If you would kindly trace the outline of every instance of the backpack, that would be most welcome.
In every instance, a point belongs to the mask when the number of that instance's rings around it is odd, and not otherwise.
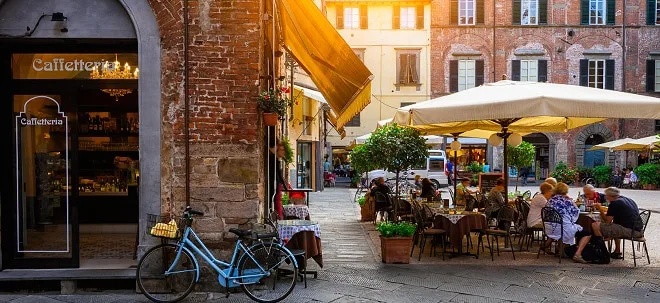
[[[602,237],[598,237],[592,236],[590,240],[587,245],[582,252],[582,258],[586,261],[593,264],[609,264],[611,260],[609,252]],[[574,256],[577,249],[577,245],[571,245],[564,248],[565,255],[571,258]]]

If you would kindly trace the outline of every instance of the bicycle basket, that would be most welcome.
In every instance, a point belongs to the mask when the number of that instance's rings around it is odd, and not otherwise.
[[[184,229],[186,225],[185,219],[181,218],[174,218],[169,216],[165,216],[149,214],[147,216],[147,234],[156,237],[170,239],[179,239],[182,235]]]

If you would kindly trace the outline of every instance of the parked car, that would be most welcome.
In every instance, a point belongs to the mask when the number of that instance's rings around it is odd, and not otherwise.
[[[448,179],[445,173],[445,158],[446,160],[445,152],[441,150],[429,150],[429,155],[425,166],[411,169],[406,171],[408,180],[414,180],[415,175],[419,175],[423,178],[428,178],[434,185],[437,188],[448,186]],[[384,177],[386,179],[392,179],[396,177],[395,173],[380,169],[371,171],[368,174],[368,179],[370,182],[380,177]],[[401,171],[400,177],[404,174]]]

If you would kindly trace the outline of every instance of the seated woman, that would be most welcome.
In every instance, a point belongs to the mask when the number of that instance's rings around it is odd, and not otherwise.
[[[422,187],[422,180],[421,175],[415,175],[414,180],[414,185],[418,188],[416,189],[421,189]]]
[[[488,206],[486,207],[485,214],[487,215],[487,219],[497,219],[499,215],[499,217],[504,222],[498,222],[498,225],[501,230],[505,226],[505,222],[511,222],[514,220],[515,214],[512,208],[507,207],[507,201],[504,197],[503,193],[505,188],[505,180],[502,178],[498,178],[496,181],[496,185],[491,190],[488,195]],[[500,215],[500,211],[505,211],[507,212]]]
[[[375,184],[371,187],[370,192],[371,196],[373,196],[375,200],[375,209],[377,213],[377,222],[381,217],[386,221],[388,216],[387,209],[390,205],[390,198],[389,196],[390,192],[390,188],[385,184],[385,180],[382,176],[376,179]]]
[[[554,208],[561,215],[563,222],[563,235],[561,235],[561,228],[558,224],[552,223],[545,223],[545,230],[546,234],[549,238],[545,244],[546,253],[552,238],[552,240],[558,240],[561,238],[564,244],[571,245],[575,244],[577,237],[581,238],[581,237],[589,234],[586,231],[582,233],[583,227],[576,223],[579,217],[580,210],[576,206],[572,200],[568,195],[569,188],[567,184],[560,182],[554,188],[553,195],[548,202],[548,206]]]
[[[436,197],[436,192],[434,187],[432,183],[428,178],[425,178],[421,180],[421,190],[420,197],[429,199],[427,198],[435,199]]]
[[[553,195],[553,186],[548,183],[542,183],[539,188],[540,194],[537,194],[530,202],[530,207],[529,212],[527,218],[527,227],[542,228],[542,221],[541,214],[542,208],[546,206],[548,201]]]
[[[472,194],[477,192],[478,191],[473,191],[468,188],[470,183],[470,179],[465,177],[460,179],[460,183],[457,185],[456,190],[456,205],[465,206],[466,202],[466,200],[465,196],[468,195]]]

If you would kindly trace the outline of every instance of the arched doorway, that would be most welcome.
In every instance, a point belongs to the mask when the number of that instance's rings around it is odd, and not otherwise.
[[[530,179],[533,175],[535,180],[542,180],[548,177],[549,175],[550,168],[553,163],[551,163],[553,158],[551,154],[554,154],[554,148],[551,148],[551,143],[549,137],[542,133],[533,133],[523,137],[523,140],[530,143],[535,147],[536,151],[535,160],[531,167],[529,174]]]
[[[605,143],[605,139],[601,135],[597,134],[591,134],[585,142],[584,166],[592,168],[597,166],[604,165],[605,161],[605,150],[590,150],[590,148],[596,145],[600,144]]]
[[[69,127],[39,131],[40,136],[32,136],[41,147],[36,155],[21,135],[16,144],[3,146],[9,154],[20,154],[20,167],[7,161],[0,165],[6,185],[0,188],[3,202],[10,201],[15,203],[2,203],[2,268],[20,267],[25,268],[76,267],[83,265],[81,259],[112,259],[115,255],[104,253],[111,250],[92,246],[96,243],[84,230],[104,232],[121,230],[130,236],[116,242],[106,241],[105,247],[116,248],[119,241],[123,247],[122,256],[133,259],[137,244],[148,245],[149,238],[143,237],[145,213],[160,213],[160,124],[160,45],[158,25],[147,0],[62,1],[28,0],[0,0],[0,67],[9,88],[0,92],[4,100],[14,100],[2,105],[0,115],[9,115],[18,112],[12,109],[36,96],[36,100],[49,99],[62,106],[62,111],[70,122]],[[133,68],[140,66],[139,79],[126,82],[93,78],[89,69],[96,62],[115,61],[115,54],[122,65],[128,61]],[[30,174],[31,168],[42,166],[50,169],[53,164],[68,161],[68,184],[54,177],[50,181]],[[69,156],[57,158],[57,140],[68,143]],[[124,201],[135,201],[132,205],[114,205],[108,200],[114,197],[129,196]],[[111,89],[124,88],[132,91],[116,99],[107,92]],[[17,130],[14,119],[8,118],[2,128],[6,132]],[[23,190],[12,180],[27,180],[36,186]],[[113,222],[104,222],[86,214],[101,214]],[[13,73],[20,62],[29,63],[18,73]],[[94,210],[89,208],[102,204],[112,210]],[[25,24],[33,28],[30,36],[25,36]],[[110,212],[120,208],[132,210],[120,214]],[[56,171],[49,172],[47,176],[58,176]],[[129,190],[128,181],[136,184]],[[46,160],[39,162],[31,160],[37,158]],[[88,251],[80,253],[85,245]],[[99,16],[105,16],[100,23]]]

